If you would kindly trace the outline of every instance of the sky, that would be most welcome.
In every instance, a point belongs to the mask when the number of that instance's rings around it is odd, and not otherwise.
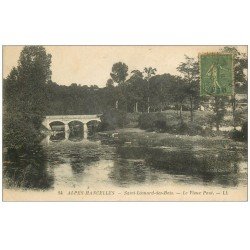
[[[199,53],[213,52],[217,52],[225,46],[44,46],[47,52],[52,55],[52,62],[51,66],[52,74],[52,81],[53,81],[61,85],[68,85],[75,83],[82,85],[96,85],[103,88],[110,77],[111,68],[113,64],[120,61],[126,63],[129,69],[129,74],[133,69],[142,70],[146,67],[152,67],[157,69],[157,74],[162,74],[167,73],[174,74],[178,74],[176,69],[180,62],[184,61],[185,55],[197,58]],[[23,46],[3,46],[3,78],[7,77],[13,67],[17,65],[18,59]],[[241,53],[247,53],[247,46],[235,46]]]

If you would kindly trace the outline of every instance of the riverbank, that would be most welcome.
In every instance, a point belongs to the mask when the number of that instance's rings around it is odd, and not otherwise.
[[[175,110],[166,110],[168,111],[156,112],[152,112],[149,114],[159,113],[166,119],[167,123],[167,125],[175,125],[179,123],[180,119],[179,111]],[[202,126],[206,126],[209,122],[210,116],[214,113],[211,111],[201,111],[197,110],[194,112],[194,116],[193,118],[196,125]],[[137,127],[139,118],[142,113],[127,113],[127,118],[128,122],[127,126],[130,127]],[[221,126],[225,127],[232,126],[233,123],[231,111],[227,111],[223,121],[222,120]],[[190,123],[190,111],[182,111],[182,116],[183,122],[188,123],[186,124]],[[244,109],[241,114],[241,119],[247,121],[247,111],[248,110]]]
[[[181,196],[182,192],[210,193],[210,196],[204,195],[190,196],[190,200],[246,200],[247,180],[247,144],[218,136],[214,137],[191,136],[185,135],[176,135],[165,133],[147,132],[137,128],[126,128],[110,131],[100,132],[97,138],[90,138],[79,141],[62,140],[43,144],[40,152],[32,153],[28,152],[22,158],[20,162],[12,162],[5,173],[4,192],[4,200],[11,200],[13,196],[15,200],[80,200],[94,200],[98,199],[109,200],[145,200],[149,199],[162,200],[189,200],[186,196]],[[94,193],[101,191],[111,191],[117,195],[112,196],[108,195],[98,196],[85,195],[90,191]],[[167,195],[152,195],[152,193],[163,193]],[[146,195],[132,195],[138,192]],[[227,195],[222,195],[226,189]],[[78,195],[71,195],[73,193]]]
[[[199,149],[209,149],[218,150],[222,149],[225,150],[236,149],[245,153],[247,153],[247,142],[242,142],[234,141],[231,139],[223,136],[205,137],[197,135],[193,136],[185,135],[177,135],[166,133],[147,132],[138,128],[124,128],[110,131],[101,132],[99,135],[102,139],[104,136],[107,140],[114,141],[119,144],[130,146],[142,146],[161,147],[165,147],[189,148],[191,147]]]

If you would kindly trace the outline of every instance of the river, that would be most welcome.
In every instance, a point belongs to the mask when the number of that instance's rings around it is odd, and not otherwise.
[[[68,188],[92,188],[97,189],[102,187],[121,188],[155,187],[193,185],[197,187],[230,187],[247,186],[247,162],[246,155],[234,149],[228,150],[221,150],[205,149],[193,147],[189,148],[182,148],[169,146],[156,146],[131,144],[118,141],[97,139],[61,140],[52,141],[48,135],[38,147],[25,152],[21,155],[9,152],[6,158],[7,165],[4,175],[8,177],[7,188],[11,188],[11,185],[23,189],[46,190],[58,190]]]

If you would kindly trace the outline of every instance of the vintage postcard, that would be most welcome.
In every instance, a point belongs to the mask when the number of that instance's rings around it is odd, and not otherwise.
[[[3,201],[247,201],[248,181],[247,136],[248,120],[247,75],[248,55],[247,46],[87,46],[3,46],[3,159],[2,166]]]

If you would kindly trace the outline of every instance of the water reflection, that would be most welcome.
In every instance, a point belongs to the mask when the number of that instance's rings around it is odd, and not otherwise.
[[[61,133],[61,131],[59,132],[54,133],[56,132],[54,132],[50,135],[49,140],[53,142],[61,141],[65,139],[65,134],[66,134],[63,130]]]
[[[87,154],[82,155],[81,153],[81,149],[76,149],[75,151],[70,153],[69,156],[70,161],[70,165],[72,169],[72,173],[76,175],[83,173],[86,166],[91,165],[91,163],[101,160],[100,159],[98,155],[89,153]]]
[[[193,152],[190,148],[187,150],[179,149],[174,151],[170,150],[165,150],[161,148],[137,147],[117,147],[117,154],[119,157],[115,160],[115,167],[110,174],[111,180],[121,186],[128,185],[132,183],[166,181],[172,182],[174,180],[181,183],[187,183],[191,184],[200,183],[207,185],[218,184],[222,186],[237,186],[241,180],[246,185],[246,172],[240,172],[239,169],[240,156],[235,152],[229,152],[225,151],[217,152],[207,152],[209,151]]]
[[[52,132],[52,134],[46,138],[48,143],[51,142],[59,142],[64,140],[68,140],[74,142],[78,142],[83,140],[84,138],[83,132],[81,133],[76,133],[73,131],[65,131],[67,132],[61,131],[63,132]]]
[[[173,152],[167,152],[156,150],[154,150],[154,156],[149,157],[148,161],[153,171],[158,171],[167,173],[172,175],[192,177],[187,179],[183,178],[179,178],[179,182],[183,182],[193,184],[200,182],[204,185],[218,184],[222,186],[237,186],[239,183],[239,178],[241,174],[239,171],[239,164],[240,158],[237,152],[227,152],[226,150],[220,151],[203,151],[197,152],[181,150]]]
[[[69,123],[69,131],[67,131],[68,134],[66,135],[67,139],[71,141],[75,141],[75,142],[83,140],[84,137],[86,137],[87,139],[87,135],[86,132],[88,132],[84,130],[84,128],[83,123],[82,123],[78,121],[73,121]],[[84,136],[84,132],[86,135]]]
[[[53,173],[49,172],[47,156],[46,156],[45,152],[41,146],[37,146],[31,149],[27,147],[25,150],[21,150],[9,149],[4,156],[4,160],[3,175],[4,175],[7,187],[20,187],[30,189],[47,189],[51,188],[54,182]]]
[[[140,161],[129,160],[125,159],[116,159],[114,162],[114,168],[113,166],[111,173],[110,171],[109,177],[114,183],[120,186],[126,186],[129,184],[142,183],[146,182],[146,181],[150,174],[150,169],[146,166]]]
[[[51,129],[50,134],[49,141],[54,142],[56,142],[64,140],[69,140],[74,142],[78,142],[88,138],[95,138],[97,132],[99,131],[100,127],[100,122],[95,121],[91,121],[86,124],[81,123],[83,122],[75,121],[70,121],[66,126],[61,122],[52,122],[50,125]]]
[[[9,150],[4,157],[4,172],[5,182],[8,187],[15,187],[41,189],[49,189],[55,187],[69,187],[90,185],[96,187],[105,184],[116,186],[129,187],[136,185],[171,185],[194,184],[198,186],[211,185],[234,187],[240,185],[247,185],[247,171],[246,158],[235,150],[228,151],[222,150],[188,148],[160,147],[121,145],[120,141],[116,144],[110,145],[103,144],[98,141],[83,140],[75,135],[73,140],[65,140],[62,134],[54,138],[57,143],[51,142],[51,135],[46,138],[51,143],[44,143],[42,148],[40,145],[32,149],[26,149],[22,151]]]

